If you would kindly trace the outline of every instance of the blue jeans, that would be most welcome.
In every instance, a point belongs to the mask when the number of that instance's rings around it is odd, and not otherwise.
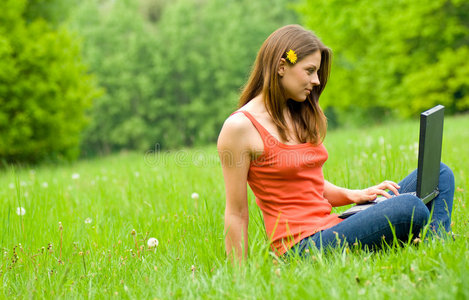
[[[311,247],[324,248],[340,246],[345,242],[351,245],[358,242],[362,247],[366,246],[370,249],[380,248],[384,241],[389,244],[393,242],[393,229],[397,239],[406,242],[411,232],[415,238],[430,220],[430,230],[439,233],[450,230],[454,190],[454,175],[449,167],[442,163],[440,164],[439,190],[440,194],[426,205],[418,198],[410,194],[397,196],[372,206],[365,210],[349,217],[340,223],[330,228],[323,230],[303,239],[292,248],[288,253],[297,252],[301,255],[305,255],[305,250]],[[399,193],[416,192],[417,171],[415,170],[399,183],[400,187]]]

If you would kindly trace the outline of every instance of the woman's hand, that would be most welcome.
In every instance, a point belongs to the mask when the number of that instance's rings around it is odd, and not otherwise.
[[[387,180],[379,184],[362,190],[354,190],[351,196],[351,199],[354,203],[359,204],[374,200],[380,195],[389,198],[393,197],[385,190],[393,191],[394,195],[399,195],[398,189],[400,189],[400,187],[397,183]]]

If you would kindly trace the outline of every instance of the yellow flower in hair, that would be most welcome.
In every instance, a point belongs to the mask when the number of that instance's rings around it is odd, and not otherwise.
[[[297,60],[297,56],[295,52],[291,48],[287,53],[286,51],[287,59],[288,60],[293,64],[295,64]]]

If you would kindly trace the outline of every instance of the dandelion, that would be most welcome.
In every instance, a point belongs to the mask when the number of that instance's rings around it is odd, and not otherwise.
[[[87,217],[84,221],[85,224],[89,224],[92,223],[92,219],[88,217],[88,219]]]
[[[80,174],[76,173],[73,173],[72,175],[72,179],[75,180],[80,178]]]
[[[155,248],[157,247],[159,243],[157,239],[155,238],[149,238],[147,242],[148,247],[151,248]]]
[[[10,189],[15,189],[15,184],[14,183],[10,183],[9,186]]]
[[[47,182],[43,182],[42,185],[43,188],[48,188],[48,183]]]
[[[199,194],[194,192],[193,194],[192,192],[191,198],[194,200],[198,200],[199,198]]]
[[[20,186],[25,187],[23,186],[27,186],[27,183],[25,181],[21,181],[20,184]]]
[[[297,56],[294,50],[291,49],[287,52],[286,53],[287,59],[293,64],[295,64],[297,60]]]
[[[21,216],[25,215],[26,212],[24,208],[22,207],[17,207],[16,211],[17,215]]]
[[[133,229],[132,228],[131,235],[135,236],[136,235],[136,231],[137,230]]]
[[[196,269],[195,265],[193,265],[191,266],[192,276],[193,281],[195,278],[195,273]]]
[[[138,171],[134,173],[135,177],[139,177],[140,175],[140,173]]]
[[[384,137],[382,136],[380,136],[378,140],[378,141],[380,145],[384,145],[385,141]]]

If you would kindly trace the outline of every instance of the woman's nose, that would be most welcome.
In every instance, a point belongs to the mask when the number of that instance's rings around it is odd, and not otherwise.
[[[318,86],[320,83],[319,78],[317,74],[318,73],[315,73],[311,80],[311,82],[313,85],[314,86]]]

